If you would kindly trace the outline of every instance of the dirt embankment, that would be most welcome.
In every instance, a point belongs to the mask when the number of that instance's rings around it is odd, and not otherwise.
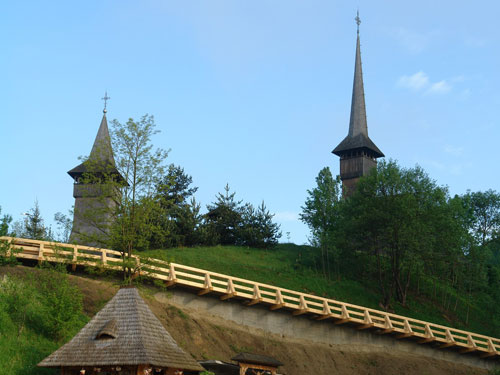
[[[485,375],[488,371],[441,360],[395,352],[365,351],[355,347],[328,345],[296,340],[238,325],[230,321],[181,307],[169,302],[159,302],[155,297],[158,289],[151,287],[141,287],[141,294],[153,311],[180,346],[197,359],[216,359],[230,362],[230,358],[239,352],[246,351],[272,356],[285,364],[279,371],[289,375],[315,374],[320,375],[326,374],[363,375],[373,374],[396,375],[404,374],[409,375]],[[91,316],[97,312],[116,292],[118,286],[109,281],[95,280],[78,276],[70,276],[72,281],[83,291],[85,312]],[[33,269],[19,266],[14,268],[0,266],[0,274],[11,273],[22,274],[26,272],[36,272]]]

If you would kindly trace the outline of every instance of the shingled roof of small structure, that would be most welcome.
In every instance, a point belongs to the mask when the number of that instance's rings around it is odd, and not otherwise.
[[[197,371],[203,371],[202,367],[189,355],[181,349],[152,312],[135,288],[121,288],[117,293],[92,319],[73,339],[39,363],[39,367],[53,367],[135,365],[145,364],[156,367],[173,368]]]
[[[271,357],[266,356],[252,353],[243,352],[230,359],[237,362],[252,364],[258,364],[266,366],[278,367],[284,365],[281,362]]]

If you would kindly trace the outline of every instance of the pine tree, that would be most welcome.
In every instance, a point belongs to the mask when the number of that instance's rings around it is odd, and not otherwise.
[[[210,244],[235,245],[238,241],[238,232],[241,228],[242,224],[242,218],[243,208],[241,205],[242,201],[235,200],[235,192],[230,193],[230,189],[227,183],[224,189],[225,193],[218,193],[216,197],[216,201],[207,206],[208,213],[205,215],[207,224],[207,237],[206,241]]]
[[[46,240],[50,231],[45,227],[43,218],[42,217],[37,200],[35,200],[35,204],[25,216],[24,222],[24,226],[25,236],[32,239],[41,240]]]

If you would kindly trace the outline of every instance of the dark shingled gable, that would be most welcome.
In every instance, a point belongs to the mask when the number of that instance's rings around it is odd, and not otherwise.
[[[143,364],[159,367],[200,371],[204,370],[193,358],[181,349],[155,316],[141,297],[136,288],[122,288],[117,293],[92,319],[73,339],[39,363],[38,366],[43,367],[96,366],[131,365],[139,365]]]

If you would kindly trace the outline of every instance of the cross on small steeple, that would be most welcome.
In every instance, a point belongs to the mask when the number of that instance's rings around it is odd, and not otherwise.
[[[106,106],[107,108],[107,101],[112,98],[107,96],[107,91],[105,91],[105,96],[102,98],[101,98],[104,102],[104,107],[103,112],[106,113],[107,111]]]
[[[357,15],[355,19],[357,26],[357,32],[359,35],[359,26],[361,22],[361,20],[359,16],[359,9],[357,12]]]

